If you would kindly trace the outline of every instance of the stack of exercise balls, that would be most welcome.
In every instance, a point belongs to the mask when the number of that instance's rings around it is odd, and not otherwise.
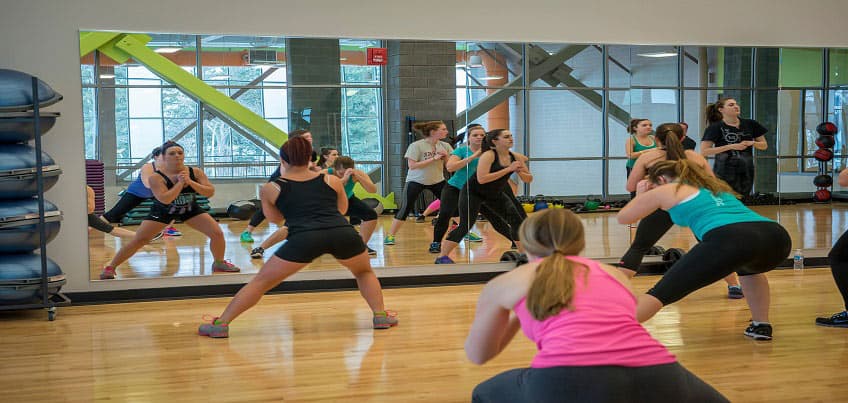
[[[59,113],[39,112],[39,134],[35,128],[34,102],[38,102],[39,108],[58,102],[63,98],[42,81],[38,81],[38,100],[33,99],[33,77],[28,74],[12,70],[0,69],[0,304],[4,305],[30,303],[41,297],[41,257],[33,252],[40,248],[39,210],[38,199],[36,150],[29,142],[51,130]],[[55,205],[44,200],[44,215],[46,242],[50,242],[59,233],[62,214]],[[61,170],[50,156],[42,152],[42,174],[44,191],[50,189],[58,180]],[[48,294],[56,294],[66,281],[59,266],[47,259]]]
[[[819,147],[814,153],[814,157],[819,163],[819,170],[818,174],[814,179],[814,184],[817,189],[813,196],[815,202],[827,202],[831,200],[831,188],[833,184],[833,177],[829,174],[828,163],[834,158],[834,153],[832,149],[835,144],[835,135],[838,131],[837,126],[830,122],[823,122],[816,127],[816,131],[819,136],[816,141],[816,145]]]

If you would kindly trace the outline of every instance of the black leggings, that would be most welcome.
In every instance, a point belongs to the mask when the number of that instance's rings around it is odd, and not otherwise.
[[[716,155],[714,165],[714,172],[716,176],[726,182],[738,193],[743,196],[747,196],[751,194],[753,187],[755,176],[755,171],[753,158],[752,154],[744,153],[736,151],[730,151],[721,153]]]
[[[516,208],[507,195],[501,192],[491,195],[469,191],[467,184],[460,195],[458,206],[460,218],[460,225],[448,234],[447,239],[458,244],[475,223],[479,212],[484,208],[488,208],[485,214],[497,231],[512,241],[518,241],[518,232],[522,219]],[[508,223],[508,229],[501,227],[497,220]]]
[[[787,258],[791,249],[791,240],[786,230],[776,222],[745,222],[725,225],[711,230],[705,234],[702,241],[696,245],[670,268],[656,285],[647,292],[661,301],[665,305],[678,301],[690,293],[724,278],[735,271],[739,276],[758,274],[770,271]]]
[[[88,216],[88,226],[97,230],[108,234],[111,233],[114,228],[113,226],[97,217],[95,214],[91,213]]]
[[[525,402],[541,403],[548,402],[591,402],[595,403],[618,402],[729,402],[722,394],[678,363],[640,367],[604,366],[582,366],[539,368],[525,368],[509,370],[493,377],[478,385],[473,392],[471,401],[475,403],[494,402],[518,403]]]
[[[449,184],[447,184],[442,191],[440,199],[441,205],[437,219],[434,228],[434,233],[433,242],[441,242],[449,226],[450,220],[457,213],[461,190]],[[480,211],[482,215],[488,219],[493,228],[499,233],[512,241],[512,231],[510,225],[500,216],[492,211],[487,205],[480,205]]]
[[[446,183],[444,180],[438,183],[430,185],[425,185],[415,182],[406,182],[404,189],[404,198],[400,207],[395,215],[395,219],[403,221],[407,218],[417,199],[425,189],[429,189],[433,194],[437,196],[441,194]]]
[[[372,221],[378,218],[376,211],[354,195],[348,199],[348,209],[345,215],[346,215],[352,218],[356,218],[362,221]]]
[[[117,203],[107,212],[101,216],[110,223],[119,223],[126,214],[146,200],[151,200],[148,198],[143,198],[125,191]]]
[[[669,229],[674,225],[668,212],[659,209],[641,220],[637,227],[635,236],[629,248],[620,261],[619,265],[627,269],[638,272],[640,266],[644,256]]]
[[[844,302],[846,310],[848,310],[848,231],[843,233],[834,245],[828,256],[831,269],[832,275]]]
[[[633,169],[632,167],[626,167],[626,172],[627,174],[626,179],[629,180],[629,177]],[[634,197],[635,199],[636,193],[634,190],[633,192],[629,192],[632,200]]]

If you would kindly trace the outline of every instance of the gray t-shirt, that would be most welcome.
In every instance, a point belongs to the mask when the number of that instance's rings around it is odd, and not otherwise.
[[[446,158],[443,158],[422,168],[408,170],[406,182],[415,182],[424,185],[432,185],[444,181],[444,165]],[[432,159],[436,154],[436,150],[443,150],[449,155],[454,149],[446,142],[440,141],[434,146],[425,139],[421,139],[410,144],[404,157],[412,160],[418,162],[428,159]]]

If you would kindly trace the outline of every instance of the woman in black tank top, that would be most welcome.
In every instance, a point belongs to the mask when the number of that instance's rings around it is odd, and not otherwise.
[[[479,159],[476,174],[469,179],[461,193],[459,203],[460,223],[442,242],[440,256],[436,259],[435,264],[447,264],[454,263],[449,254],[454,249],[475,223],[481,206],[485,205],[491,212],[509,223],[512,241],[518,244],[518,230],[523,218],[505,191],[508,187],[509,176],[514,172],[518,174],[522,181],[528,183],[532,182],[533,177],[526,165],[527,157],[509,150],[514,144],[511,132],[505,129],[496,129],[487,133],[482,146],[482,153]]]
[[[341,214],[348,210],[348,199],[340,179],[334,176],[310,170],[309,165],[312,148],[308,141],[300,137],[291,139],[281,147],[280,154],[283,175],[278,179],[263,185],[260,196],[264,213],[271,222],[280,222],[285,215],[288,228],[288,239],[263,266],[255,277],[239,291],[221,315],[213,319],[211,323],[201,325],[198,330],[199,335],[214,337],[228,337],[229,323],[258,302],[264,294],[323,254],[331,254],[354,275],[361,293],[374,314],[372,323],[375,329],[384,329],[398,324],[395,315],[385,310],[380,282],[372,270],[365,245],[359,235]]]
[[[159,170],[148,179],[154,196],[154,202],[149,214],[142,222],[136,232],[136,236],[121,248],[100,274],[100,279],[114,279],[116,275],[116,267],[127,260],[158,234],[175,219],[179,219],[194,229],[201,232],[210,238],[210,250],[214,259],[212,266],[212,272],[239,272],[239,268],[224,259],[226,245],[222,230],[216,221],[196,203],[196,194],[211,197],[214,193],[214,187],[202,170],[184,165],[184,150],[179,144],[169,141],[162,145],[162,163]]]

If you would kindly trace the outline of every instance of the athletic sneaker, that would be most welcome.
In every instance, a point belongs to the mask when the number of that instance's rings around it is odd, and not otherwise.
[[[226,260],[222,261],[213,263],[212,268],[213,272],[227,272],[231,273],[236,272],[240,272],[240,268],[236,266],[230,262]]]
[[[513,241],[512,240],[510,247],[510,249],[514,249],[517,250],[518,248],[517,244]]]
[[[366,247],[368,255],[375,256],[377,255],[377,251],[367,246]]]
[[[228,338],[228,331],[229,329],[228,324],[217,323],[219,318],[215,317],[210,319],[205,318],[204,316],[204,320],[209,320],[210,323],[206,323],[199,326],[198,331],[198,335],[205,336],[213,338]]]
[[[440,242],[432,242],[429,247],[429,253],[440,253],[441,251],[441,249]]]
[[[397,312],[387,310],[382,312],[375,312],[373,318],[373,329],[387,329],[398,325]]]
[[[386,235],[385,239],[384,240],[384,245],[395,245],[395,236],[393,235]]]
[[[99,277],[101,280],[114,279],[116,278],[116,272],[114,267],[109,266],[105,266],[102,271]]]
[[[264,248],[260,247],[253,248],[250,254],[251,258],[258,259],[259,259],[263,258],[264,254]]]
[[[844,311],[831,315],[833,316],[828,317],[820,317],[816,318],[816,325],[822,326],[833,327],[837,327],[848,328],[848,311]]]
[[[739,299],[744,298],[744,295],[741,287],[739,286],[728,286],[728,298],[731,299]]]
[[[454,264],[455,262],[448,256],[441,256],[437,258],[434,263],[437,264]]]
[[[744,330],[744,335],[752,338],[755,340],[772,340],[772,332],[773,330],[771,325],[762,323],[754,326],[753,322]]]
[[[465,239],[469,241],[470,242],[481,242],[484,240],[480,236],[472,232],[468,232],[465,236]]]
[[[151,243],[162,239],[164,235],[163,231],[158,233],[147,243]]]
[[[254,241],[250,232],[246,231],[244,231],[240,236],[240,241],[246,243],[253,243]]]
[[[179,237],[183,235],[183,234],[174,227],[172,226],[168,226],[163,232],[165,236]]]
[[[423,223],[425,222],[425,218],[424,215],[420,215],[416,217],[415,220],[416,223]]]

